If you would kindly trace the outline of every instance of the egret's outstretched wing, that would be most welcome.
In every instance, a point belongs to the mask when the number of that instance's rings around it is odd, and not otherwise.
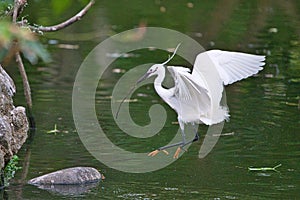
[[[199,73],[206,77],[208,68],[215,67],[224,85],[227,85],[256,74],[257,72],[263,69],[262,67],[265,63],[265,56],[255,55],[243,53],[217,50],[211,50],[199,54],[195,61],[193,72],[192,71],[193,76],[199,76]]]
[[[178,99],[183,100],[190,100],[197,94],[203,94],[207,93],[207,90],[193,80],[191,75],[190,72],[190,68],[180,67],[169,66],[167,67],[173,78],[175,83],[174,94]]]
[[[195,122],[197,119],[201,120],[201,117],[206,115],[209,112],[211,104],[211,100],[207,90],[203,86],[193,79],[190,73],[190,69],[181,67],[168,66],[168,69],[174,79],[175,84],[174,91],[174,98],[176,98],[176,104],[175,108],[178,113],[182,118],[183,121],[189,121],[189,118],[195,118]]]

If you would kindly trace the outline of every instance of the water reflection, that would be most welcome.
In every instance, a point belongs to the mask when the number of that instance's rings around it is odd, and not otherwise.
[[[91,191],[91,189],[96,187],[100,184],[98,183],[89,183],[91,184],[79,185],[41,185],[37,187],[40,189],[46,190],[48,191],[59,194],[59,195],[70,196],[78,196],[86,193]]]

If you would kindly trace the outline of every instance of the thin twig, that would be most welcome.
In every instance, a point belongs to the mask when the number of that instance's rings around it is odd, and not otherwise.
[[[14,7],[13,14],[13,21],[12,19],[13,23],[16,23],[16,21],[18,13],[19,8],[19,4],[16,2]]]
[[[13,18],[12,19],[13,23],[17,24],[16,23],[18,15],[19,9],[21,6],[21,1],[17,0],[15,0],[14,3],[13,14]]]
[[[31,91],[27,76],[24,66],[19,50],[15,53],[16,58],[16,62],[17,62],[20,73],[22,78],[24,90],[24,93],[26,100],[27,105],[29,109],[30,111],[32,107]],[[12,19],[13,23],[17,24],[17,20],[19,9],[23,7],[27,2],[26,0],[15,0],[14,3],[13,17]],[[17,45],[16,42],[15,45]]]
[[[18,15],[22,12],[24,7],[27,3],[27,0],[15,0],[14,2],[13,17],[12,21],[16,24],[17,22]]]
[[[75,22],[80,20],[87,12],[92,6],[95,2],[95,0],[91,0],[82,10],[72,17],[65,21],[59,24],[51,26],[41,26],[37,27],[33,26],[29,26],[29,28],[35,31],[50,32],[52,32],[57,31],[66,27],[74,23]]]
[[[16,55],[16,62],[18,63],[18,67],[22,78],[24,90],[24,94],[26,99],[27,105],[31,111],[32,106],[31,91],[27,76],[22,59],[19,52],[17,52]]]

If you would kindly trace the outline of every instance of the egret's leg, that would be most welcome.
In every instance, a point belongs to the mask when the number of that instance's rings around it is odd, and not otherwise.
[[[158,150],[165,150],[165,149],[177,146],[184,144],[183,142],[180,142],[176,143],[168,145],[158,148]]]
[[[178,158],[181,151],[182,149],[183,151],[183,146],[187,145],[186,144],[186,141],[184,129],[184,123],[179,120],[179,123],[181,131],[182,136],[182,140],[181,144],[178,145],[180,145],[177,149],[173,157],[173,158],[177,159]]]
[[[186,145],[199,140],[199,136],[197,132],[194,138],[194,139],[188,142],[184,141],[186,140],[185,137],[186,136],[183,136],[184,138],[182,142],[180,142],[172,144],[158,148],[159,151],[164,150],[168,148],[174,147],[175,146],[179,146],[183,147],[186,146]]]
[[[198,141],[200,138],[197,132],[196,133],[194,139],[193,138],[192,142]]]
[[[184,125],[183,123],[179,123],[180,125],[182,137],[182,141],[177,143],[172,144],[161,147],[156,150],[149,153],[148,156],[154,156],[160,152],[161,151],[168,155],[169,153],[165,150],[172,147],[179,146],[176,151],[173,157],[176,158],[178,158],[181,151],[182,150],[184,150],[183,147],[186,146],[186,145],[199,140],[199,135],[198,135],[196,127],[194,125],[195,132],[195,136],[193,140],[186,142],[185,134],[184,129]]]
[[[183,128],[181,128],[182,139],[182,143],[185,144],[186,142],[185,134],[184,130],[184,126]]]
[[[198,134],[198,124],[194,124],[193,126],[195,133],[195,137],[192,142],[198,141],[200,138]]]
[[[183,141],[183,142],[177,150],[174,156],[175,157],[177,158],[180,152],[180,150],[184,150],[183,147],[191,143],[199,140],[198,130],[198,126],[197,124],[193,124],[193,127],[195,132],[195,136],[193,140],[186,142],[185,139],[184,124],[181,124],[180,126],[182,131]]]
[[[199,136],[197,132],[194,138],[194,139],[191,140],[181,145],[181,149],[182,148],[187,145],[194,142],[199,140]],[[183,150],[184,150],[184,149],[183,148]]]
[[[185,144],[182,145],[182,147],[186,146],[186,145],[194,142],[199,140],[200,138],[198,134],[198,131],[196,126],[198,125],[196,125],[192,126],[194,127],[195,135],[194,139],[190,141],[185,143]]]

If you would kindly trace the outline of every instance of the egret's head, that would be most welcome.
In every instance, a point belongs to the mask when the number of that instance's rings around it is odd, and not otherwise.
[[[175,55],[180,45],[180,42],[175,49],[172,55],[172,56],[169,57],[168,60],[161,64],[155,64],[149,68],[147,72],[137,81],[137,84],[150,77],[156,75],[163,74],[165,73],[165,69],[164,65],[168,63]]]
[[[164,73],[165,69],[163,65],[163,64],[155,64],[151,66],[148,70],[137,82],[138,83],[139,83],[148,78],[161,73],[163,71]]]

